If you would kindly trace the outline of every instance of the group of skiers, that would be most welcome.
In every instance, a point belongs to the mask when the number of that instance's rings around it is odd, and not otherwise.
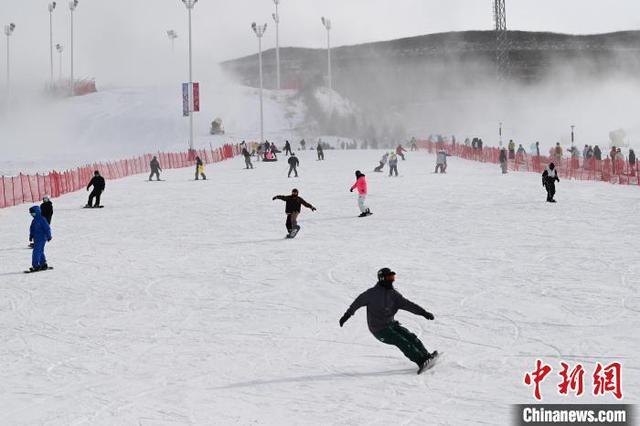
[[[395,151],[387,152],[383,155],[379,161],[379,165],[374,168],[374,172],[382,172],[384,167],[388,162],[389,168],[389,176],[398,176],[398,157],[400,157],[403,161],[406,160],[404,153],[408,151],[400,144],[396,147]]]

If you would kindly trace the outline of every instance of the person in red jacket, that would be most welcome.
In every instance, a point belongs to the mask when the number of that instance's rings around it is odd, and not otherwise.
[[[366,199],[368,191],[367,187],[366,176],[358,170],[355,173],[356,181],[350,189],[351,193],[356,188],[358,192],[358,205],[361,212],[360,217],[364,217],[368,216],[372,214],[370,210],[366,205]]]
[[[396,155],[400,156],[403,161],[405,160],[405,157],[403,153],[408,151],[401,145],[400,143],[396,149]]]

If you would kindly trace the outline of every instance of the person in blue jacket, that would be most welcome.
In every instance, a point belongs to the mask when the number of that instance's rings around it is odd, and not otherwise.
[[[45,218],[41,215],[41,210],[39,206],[33,206],[28,210],[33,218],[30,228],[30,239],[34,244],[32,255],[32,267],[30,268],[30,272],[49,269],[48,267],[44,251],[45,244],[52,239],[50,226]]]

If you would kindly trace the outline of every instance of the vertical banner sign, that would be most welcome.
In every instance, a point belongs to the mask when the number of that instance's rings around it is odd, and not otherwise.
[[[199,87],[199,83],[193,83],[193,88],[192,86],[193,94],[193,107],[192,111],[197,112],[201,111],[200,110],[200,102]]]
[[[187,83],[183,83],[182,86],[183,109],[183,116],[189,116],[190,108],[189,84]]]

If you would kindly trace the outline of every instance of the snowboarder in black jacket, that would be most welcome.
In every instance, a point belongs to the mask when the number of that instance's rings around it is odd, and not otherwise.
[[[48,196],[44,196],[46,197],[43,197],[43,201],[40,206],[41,211],[41,215],[45,218],[49,225],[50,224],[51,224],[53,213],[53,206]]]
[[[288,176],[289,177],[291,177],[291,173],[293,172],[295,173],[295,177],[298,177],[297,168],[299,164],[299,160],[298,159],[295,155],[295,153],[292,153],[288,160],[289,167]]]
[[[85,207],[89,208],[94,207],[100,207],[100,198],[102,193],[105,189],[106,184],[104,178],[100,175],[99,171],[96,170],[93,177],[87,186],[87,191],[89,191],[89,188],[93,186],[93,189],[89,196],[87,204]],[[95,197],[95,204],[92,203]]]
[[[289,141],[287,139],[284,146],[284,151],[286,156],[288,156],[292,154],[291,146]]]
[[[150,162],[150,166],[151,172],[149,176],[149,180],[150,182],[155,174],[157,182],[158,181],[160,181],[160,177],[159,172],[162,171],[160,164],[156,156],[154,156]]]
[[[555,188],[555,181],[560,182],[554,163],[550,163],[545,169],[542,174],[542,183],[547,192],[547,202],[555,203],[554,196],[556,191]]]
[[[281,200],[286,202],[285,208],[285,212],[287,216],[286,223],[286,227],[289,234],[295,229],[299,231],[300,227],[297,223],[297,218],[301,211],[301,206],[304,206],[316,212],[316,208],[299,196],[298,190],[294,188],[289,196],[281,195],[273,196],[272,200]]]
[[[395,279],[395,273],[388,268],[382,268],[377,273],[378,280],[377,284],[357,297],[339,321],[340,327],[360,308],[367,306],[367,322],[369,330],[378,341],[398,347],[408,359],[414,362],[422,369],[433,358],[434,354],[429,353],[417,336],[402,326],[393,318],[398,310],[404,310],[423,317],[429,320],[433,320],[435,316],[418,305],[404,298],[393,286]]]
[[[318,141],[317,150],[317,158],[319,161],[324,160],[324,151],[321,143],[319,142]]]

